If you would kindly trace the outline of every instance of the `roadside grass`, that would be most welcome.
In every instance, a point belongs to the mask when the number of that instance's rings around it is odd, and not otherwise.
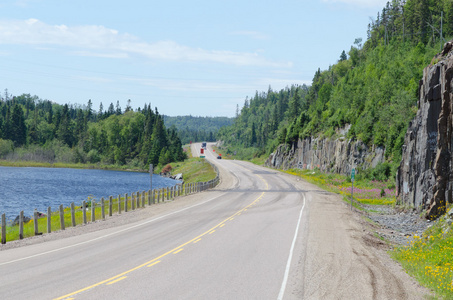
[[[390,182],[391,181],[385,182],[373,181],[365,179],[358,179],[354,182],[353,199],[359,203],[369,205],[394,205],[396,201],[396,192],[394,183]],[[349,202],[351,198],[352,187],[352,183],[349,176],[337,174],[331,174],[323,173],[317,170],[309,170],[291,169],[283,172],[301,177],[305,180],[318,186],[328,191],[344,195],[343,200]],[[360,205],[356,205],[355,207],[361,209]]]
[[[453,230],[452,225],[446,222],[446,217],[444,216],[438,220],[420,236],[415,236],[415,238],[409,245],[396,248],[391,253],[393,258],[402,264],[409,274],[417,279],[423,285],[431,289],[442,299],[453,299]]]
[[[172,174],[182,173],[184,177],[184,183],[202,182],[206,182],[214,179],[217,175],[214,169],[205,159],[201,158],[196,158],[192,157],[192,158],[187,159],[183,162],[171,163],[172,167]]]

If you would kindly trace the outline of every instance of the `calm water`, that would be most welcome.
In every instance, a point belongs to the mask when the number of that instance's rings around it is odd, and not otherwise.
[[[49,168],[30,168],[0,167],[0,215],[5,213],[8,220],[14,219],[22,209],[26,216],[31,216],[35,208],[39,211],[46,212],[49,205],[54,212],[61,203],[66,207],[72,202],[79,205],[90,196],[98,201],[102,197],[115,196],[122,194],[150,190],[150,178],[149,173],[144,173],[117,171]],[[172,186],[180,182],[153,174],[153,189]]]

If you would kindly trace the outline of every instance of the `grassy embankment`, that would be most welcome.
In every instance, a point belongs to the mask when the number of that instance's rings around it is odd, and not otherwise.
[[[416,236],[414,241],[405,246],[395,246],[390,252],[391,256],[400,263],[410,275],[417,279],[419,283],[435,292],[437,299],[453,299],[453,232],[452,223],[448,224],[446,216],[443,216],[420,237]],[[354,182],[354,193],[355,207],[362,209],[357,203],[372,205],[395,205],[395,186],[393,182],[381,182],[361,179]],[[324,174],[318,171],[296,170],[288,170],[287,173],[295,175],[324,189],[333,192],[343,195],[345,201],[349,202],[351,197],[351,189],[352,185],[349,177],[331,174]]]
[[[191,157],[183,162],[172,163],[173,170],[172,174],[183,173],[184,177],[185,183],[204,182],[214,179],[217,175],[212,166],[203,159],[199,158],[194,158]],[[75,165],[65,164],[53,164],[51,165],[39,163],[20,162],[12,164],[3,164],[1,165],[28,167],[68,167],[89,168],[93,165],[87,165],[79,164]],[[6,226],[6,242],[19,239],[19,226]],[[100,199],[94,199],[88,196],[87,201],[90,206],[93,200],[95,203],[95,220],[100,220],[102,216],[101,204]],[[59,211],[51,213],[51,230],[56,231],[60,230],[60,220]],[[33,220],[24,224],[24,228],[23,232],[24,238],[34,236],[34,221]],[[70,207],[64,209],[64,222],[66,228],[72,226]],[[76,225],[83,224],[83,210],[78,206],[75,211],[75,215]],[[43,233],[47,232],[47,218],[38,219],[38,232]],[[112,214],[118,213],[118,194],[112,200]],[[91,209],[85,212],[88,223],[91,222]],[[106,199],[104,204],[106,217],[108,218],[108,199]],[[122,203],[121,206],[122,213],[124,213],[124,194],[121,198]],[[131,203],[131,199],[129,194],[128,211],[132,210]],[[145,198],[147,203],[147,193],[145,193]]]
[[[395,260],[399,261],[408,273],[419,281],[423,285],[433,290],[440,299],[453,299],[453,234],[452,225],[448,223],[445,215],[434,223],[434,225],[426,230],[421,237],[416,236],[414,241],[405,247],[399,247],[392,251],[392,256]]]

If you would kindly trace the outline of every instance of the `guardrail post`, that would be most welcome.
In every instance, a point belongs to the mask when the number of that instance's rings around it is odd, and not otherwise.
[[[34,230],[34,236],[39,235],[38,224],[38,213],[36,209],[35,209],[33,214]]]
[[[141,194],[140,192],[136,192],[136,207],[138,208],[142,207],[140,206],[141,198]]]
[[[121,195],[118,195],[118,214],[121,214]]]
[[[136,202],[135,197],[136,199],[135,194],[135,193],[131,193],[131,210],[135,210],[135,200]]]
[[[148,189],[147,195],[148,205],[151,206],[152,202],[152,196],[151,192],[152,194],[151,188],[149,191]]]
[[[1,226],[2,230],[1,239],[1,244],[6,244],[6,215],[4,212],[1,217]]]
[[[75,227],[76,226],[75,211],[75,205],[73,201],[70,206],[71,208],[71,219],[72,227]]]
[[[47,209],[47,233],[51,233],[51,208],[50,205]]]
[[[22,210],[19,215],[19,239],[23,239],[24,238],[23,233],[23,229],[24,223],[23,225],[24,217],[24,213]]]
[[[145,193],[147,192],[143,191],[142,192],[141,194],[142,198],[142,208],[144,208],[146,204],[145,197]]]
[[[111,217],[113,213],[113,196],[109,196],[109,217]]]
[[[94,200],[94,198],[91,202],[91,222],[95,222],[95,208],[96,204]]]
[[[65,230],[64,215],[64,209],[62,203],[59,208],[60,212],[60,224],[61,230]]]
[[[156,202],[156,194],[155,196],[156,191],[154,188],[152,191],[151,189],[152,203],[153,204],[157,203]]]
[[[125,197],[124,211],[127,212],[128,210],[128,195],[126,192]]]
[[[84,224],[87,224],[87,220],[86,207],[86,202],[85,199],[82,203],[82,207],[83,221]]]
[[[104,199],[105,198],[101,197],[101,217],[104,221],[105,219],[105,206]]]

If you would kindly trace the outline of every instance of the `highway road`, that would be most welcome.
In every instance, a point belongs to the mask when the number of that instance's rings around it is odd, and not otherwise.
[[[216,154],[210,149],[205,156],[219,167],[221,174],[221,184],[214,189],[194,195],[178,198],[174,201],[145,208],[144,212],[163,207],[159,213],[138,221],[71,237],[0,251],[0,299],[417,299],[419,291],[413,291],[413,282],[399,270],[390,268],[391,261],[378,255],[371,243],[364,243],[362,229],[339,196],[325,192],[292,176],[240,161],[216,159]]]

